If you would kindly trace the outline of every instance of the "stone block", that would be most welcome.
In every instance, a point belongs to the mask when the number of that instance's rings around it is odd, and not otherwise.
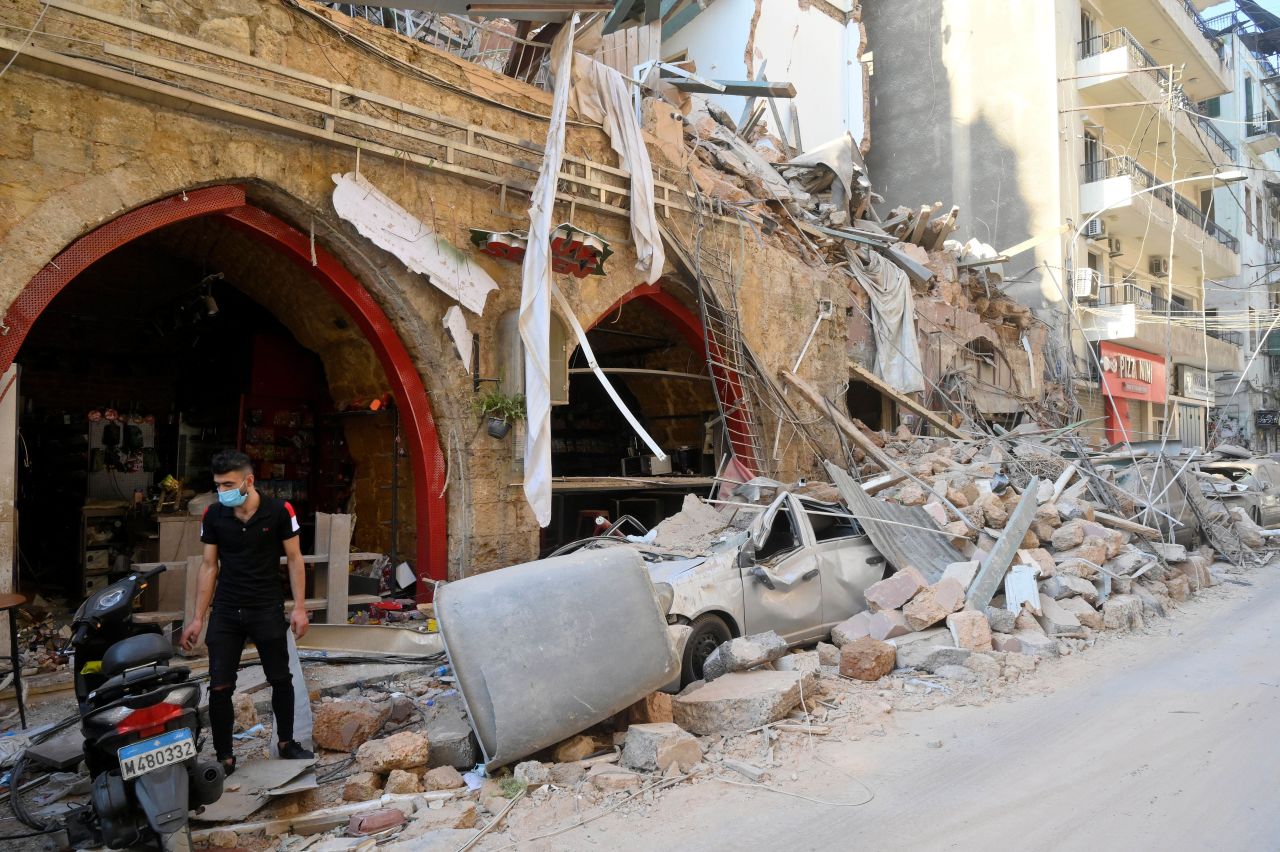
[[[628,720],[630,724],[638,724],[673,721],[672,714],[672,698],[670,694],[662,692],[654,692],[632,705],[628,710]]]
[[[585,759],[597,751],[595,740],[590,736],[579,734],[559,743],[554,750],[555,761],[561,763],[573,762]]]
[[[349,776],[343,788],[342,797],[345,801],[359,802],[378,798],[382,792],[380,775],[372,772],[362,771]]]
[[[560,763],[552,766],[550,772],[552,784],[561,787],[573,787],[587,776],[587,769],[578,763]]]
[[[1008,519],[1009,511],[999,496],[992,493],[989,493],[980,499],[978,506],[982,508],[986,525],[998,530],[1003,529]]]
[[[1040,589],[1042,593],[1056,600],[1077,596],[1082,597],[1091,604],[1096,604],[1098,597],[1097,588],[1088,580],[1068,575],[1061,575],[1052,577],[1040,583]]]
[[[897,501],[903,505],[908,506],[920,506],[925,504],[928,497],[927,493],[920,487],[914,483],[908,482],[899,488],[897,494]]]
[[[454,789],[464,786],[465,782],[460,773],[453,766],[443,766],[428,770],[424,775],[422,780],[424,791],[434,791]]]
[[[386,794],[409,794],[422,792],[422,788],[417,774],[404,770],[394,769],[388,775],[384,789]]]
[[[1068,521],[1055,530],[1051,538],[1051,544],[1055,551],[1062,552],[1077,547],[1084,542],[1085,534],[1085,522],[1079,519]]]
[[[907,625],[914,630],[922,630],[943,620],[949,614],[961,608],[964,603],[965,591],[957,581],[951,578],[943,578],[937,583],[921,590],[904,606],[903,611]]]
[[[883,641],[892,638],[905,635],[911,632],[911,628],[908,624],[904,614],[897,610],[882,610],[871,615],[869,634],[871,638]]]
[[[425,715],[422,729],[430,743],[430,754],[429,767],[450,766],[462,770],[469,770],[480,761],[480,752],[459,695],[454,695],[437,700],[433,706],[422,708]]]
[[[1086,536],[1081,544],[1077,547],[1058,552],[1055,559],[1060,566],[1070,560],[1083,560],[1094,565],[1104,565],[1107,561],[1107,544],[1103,539],[1090,536]]]
[[[812,678],[795,671],[755,670],[728,674],[716,680],[686,691],[673,699],[673,713],[675,724],[692,733],[699,735],[736,733],[776,721],[784,717],[801,702],[802,678]],[[814,679],[803,686],[807,693],[816,684]]]
[[[539,761],[533,760],[519,763],[514,767],[513,774],[514,779],[528,787],[535,787],[550,783],[550,770],[548,766]]]
[[[1186,576],[1181,574],[1169,578],[1165,583],[1168,594],[1171,599],[1179,602],[1186,601],[1190,595],[1190,585]]]
[[[1129,593],[1129,595],[1114,595],[1105,602],[1102,609],[1103,619],[1103,625],[1105,629],[1126,631],[1141,629],[1144,625],[1142,600]]]
[[[1045,594],[1039,594],[1041,613],[1038,620],[1045,633],[1049,636],[1074,636],[1081,635],[1081,625],[1078,619],[1069,611],[1061,606],[1057,601]]]
[[[972,652],[968,649],[952,647],[949,631],[942,629],[937,640],[913,642],[897,648],[896,663],[897,668],[911,668],[931,672],[943,665],[962,665]]]
[[[405,823],[405,816],[402,810],[395,808],[381,808],[353,814],[350,818],[346,833],[353,836],[364,836],[375,834]]]
[[[1033,630],[1019,630],[1012,636],[1019,641],[1021,653],[1038,657],[1055,657],[1059,655],[1058,643],[1057,639],[1050,637],[1039,631]]]
[[[946,617],[946,624],[951,633],[955,646],[973,651],[992,651],[992,634],[985,614],[970,610],[952,613]]]
[[[975,560],[952,563],[943,571],[942,579],[950,578],[956,580],[966,592],[975,577],[980,566],[979,562]]]
[[[820,665],[825,666],[838,666],[840,661],[840,647],[833,644],[819,642],[817,645],[817,651]]]
[[[908,567],[868,587],[863,594],[871,611],[899,609],[928,584],[918,570]]]
[[[628,730],[620,762],[623,767],[637,771],[652,772],[664,772],[673,765],[678,767],[681,772],[688,772],[702,760],[702,748],[698,739],[673,723],[651,723],[631,726]]]
[[[863,637],[842,647],[840,657],[840,675],[864,681],[876,681],[894,670],[896,658],[896,649],[888,643],[867,637]]]
[[[992,642],[993,650],[1000,652],[1020,652],[1022,649],[1021,641],[1015,636],[1001,633],[992,633]]]
[[[633,790],[639,787],[643,781],[643,776],[620,767],[607,764],[601,764],[591,768],[588,773],[588,778],[593,786],[601,792],[607,793]]]
[[[1058,606],[1075,616],[1080,624],[1091,629],[1101,629],[1103,625],[1103,616],[1083,596],[1069,597],[1057,601]]]
[[[870,635],[871,613],[864,611],[856,614],[833,627],[831,633],[832,644],[841,647],[860,638]]]
[[[348,700],[344,699],[327,702],[321,702],[313,705],[313,741],[319,748],[336,751],[349,752],[360,747],[379,731],[390,715],[390,708],[386,705],[377,705],[365,699]]]
[[[430,744],[428,738],[423,734],[411,731],[402,731],[385,738],[367,741],[357,750],[356,760],[361,769],[372,772],[387,773],[394,769],[412,769],[428,765],[430,753]]]

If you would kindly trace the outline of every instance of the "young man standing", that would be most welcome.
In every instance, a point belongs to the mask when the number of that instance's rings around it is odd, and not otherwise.
[[[181,645],[188,650],[198,639],[211,603],[206,639],[210,670],[209,711],[215,753],[228,776],[236,769],[231,739],[234,716],[232,697],[245,640],[254,642],[271,691],[280,756],[286,759],[310,758],[314,755],[293,739],[294,687],[290,671],[283,590],[279,570],[280,555],[286,556],[289,580],[294,606],[287,623],[297,638],[303,637],[309,626],[305,603],[305,569],[298,538],[299,523],[289,502],[258,494],[250,459],[243,453],[227,450],[214,455],[211,464],[219,500],[205,511],[202,523],[203,561],[199,572],[195,616],[182,632]]]

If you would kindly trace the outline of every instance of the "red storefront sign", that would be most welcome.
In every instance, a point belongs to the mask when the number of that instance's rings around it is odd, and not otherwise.
[[[1167,374],[1164,359],[1135,349],[1104,341],[1099,344],[1099,356],[1102,368],[1102,386],[1105,395],[1122,399],[1135,399],[1158,403],[1166,402],[1167,395]]]

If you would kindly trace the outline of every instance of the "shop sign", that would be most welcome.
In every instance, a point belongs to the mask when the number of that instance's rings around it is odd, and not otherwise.
[[[613,252],[607,241],[598,235],[575,227],[569,224],[561,224],[553,230],[550,240],[550,259],[553,272],[583,278],[589,275],[605,275],[603,264]],[[474,228],[470,230],[470,240],[481,252],[497,258],[515,263],[522,263],[528,244],[527,233],[520,231],[497,232]]]
[[[1183,397],[1205,401],[1213,401],[1215,397],[1215,392],[1211,385],[1209,373],[1202,369],[1186,365],[1179,365],[1178,370],[1178,386]]]
[[[1276,410],[1257,410],[1255,413],[1255,425],[1259,427],[1274,428],[1280,425],[1280,411]]]
[[[1106,395],[1117,398],[1134,399],[1163,403],[1167,396],[1167,374],[1164,360],[1146,353],[1103,340],[1099,345],[1099,358],[1102,369],[1103,390]]]

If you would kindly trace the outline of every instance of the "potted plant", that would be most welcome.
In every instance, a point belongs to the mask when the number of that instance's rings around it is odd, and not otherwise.
[[[496,388],[475,399],[475,407],[478,414],[487,418],[487,432],[496,439],[504,439],[509,432],[513,423],[523,420],[526,416],[525,398],[522,394],[509,395]]]

